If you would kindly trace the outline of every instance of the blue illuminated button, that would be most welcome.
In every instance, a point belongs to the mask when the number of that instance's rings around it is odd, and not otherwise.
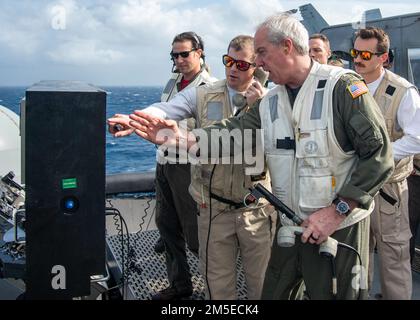
[[[66,200],[65,204],[65,208],[69,210],[74,209],[75,205],[75,204],[74,200],[70,199],[68,200]]]
[[[63,213],[70,214],[74,213],[78,210],[79,206],[79,202],[77,198],[73,196],[69,196],[64,198],[61,200],[61,209],[65,212]]]

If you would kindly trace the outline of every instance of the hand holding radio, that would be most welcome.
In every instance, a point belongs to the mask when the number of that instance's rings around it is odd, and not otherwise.
[[[267,89],[263,87],[261,83],[259,81],[255,80],[248,89],[245,93],[245,98],[246,96],[248,106],[252,106],[257,100],[262,98],[266,93]]]

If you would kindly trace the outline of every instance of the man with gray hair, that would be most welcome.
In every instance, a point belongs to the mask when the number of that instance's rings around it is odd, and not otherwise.
[[[270,79],[278,85],[261,102],[259,112],[262,127],[265,131],[265,152],[270,155],[268,162],[275,194],[303,220],[302,242],[290,247],[274,246],[265,279],[263,298],[270,299],[276,298],[288,299],[295,286],[304,280],[310,299],[355,299],[361,293],[366,295],[366,278],[362,268],[368,266],[369,216],[372,211],[373,198],[392,171],[392,154],[383,119],[374,100],[360,76],[348,70],[322,65],[310,59],[308,55],[308,34],[302,24],[289,15],[277,15],[269,18],[258,27],[255,37],[256,63],[270,73]],[[356,255],[340,248],[336,257],[329,260],[320,256],[318,245],[324,242],[329,236],[354,248],[361,254],[362,265],[355,269],[359,264]],[[289,138],[295,141],[295,151],[283,149],[277,142]],[[294,222],[281,215],[280,220],[281,226],[293,226]],[[354,279],[356,271],[361,279],[360,283]]]
[[[254,41],[257,65],[269,72],[269,78],[277,85],[261,100],[260,104],[238,119],[232,118],[204,129],[208,134],[215,129],[264,129],[264,150],[270,172],[273,193],[302,219],[301,240],[291,247],[282,247],[274,242],[263,288],[262,299],[290,299],[294,290],[304,281],[309,299],[354,299],[367,296],[367,283],[366,270],[368,262],[369,228],[369,216],[373,208],[373,197],[393,172],[392,150],[382,117],[377,105],[361,77],[352,71],[320,64],[310,59],[308,45],[309,39],[307,31],[301,23],[290,15],[282,14],[270,17],[258,27]],[[214,144],[223,149],[222,141],[208,140],[209,145],[202,145],[201,133],[199,142],[194,133],[181,131],[174,122],[161,121],[157,124],[156,119],[145,114],[137,114],[136,133],[156,143],[177,144],[180,138],[186,139],[189,148],[200,146],[201,156],[215,148]],[[319,255],[319,245],[325,242],[328,237],[352,247],[360,254],[362,262],[361,267],[356,253],[339,248],[335,258],[327,259]],[[162,128],[173,128],[173,136],[163,140],[159,139],[157,133]],[[281,214],[279,227],[298,227],[285,216]]]

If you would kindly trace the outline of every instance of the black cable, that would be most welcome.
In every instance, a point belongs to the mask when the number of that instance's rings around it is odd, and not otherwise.
[[[134,235],[133,233],[134,241],[134,247],[131,247],[130,254],[131,258],[130,269],[138,273],[139,274],[141,274],[143,270],[142,269],[139,262],[140,259],[137,254],[136,248],[140,248],[141,247],[140,240],[140,234],[143,230],[143,228],[148,212],[147,212],[151,207],[151,203],[154,199],[150,198],[147,200],[145,199],[149,198],[147,196],[143,198],[146,200],[146,208],[143,210],[145,214],[140,217],[139,229]],[[146,227],[146,231],[147,229],[148,231],[151,220],[154,214],[152,214],[150,218]]]
[[[106,208],[106,215],[113,215],[114,225],[117,231],[117,234],[121,241],[121,277],[120,281],[122,286],[123,286],[122,298],[124,299],[125,295],[125,289],[126,270],[125,266],[124,241],[123,229],[122,216],[117,213],[114,209],[111,203],[110,203],[112,207],[108,208]]]
[[[225,212],[221,212],[219,213],[213,217],[212,218],[211,220],[213,221],[219,216],[223,214]]]
[[[143,214],[140,218],[139,229],[137,233],[137,234],[143,231],[143,226],[145,223],[145,219],[147,216],[147,210],[150,209],[151,205],[151,203],[152,199],[150,199],[146,201],[146,208],[144,210],[144,216]]]
[[[112,215],[113,221],[113,223],[117,232],[117,236],[120,238],[121,242],[121,248],[122,256],[121,254],[122,264],[122,278],[119,280],[124,283],[124,264],[125,266],[124,259],[124,246],[123,229],[121,217],[115,211],[114,213],[113,207],[109,208],[106,208],[106,210],[105,214],[108,215]],[[111,206],[113,205],[110,202]]]
[[[206,282],[209,294],[209,299],[212,300],[211,296],[211,292],[208,280],[208,255],[209,241],[211,229],[212,219],[212,198],[211,196],[212,182],[214,174],[217,165],[216,163],[213,167],[210,177],[209,186],[209,219],[208,232],[206,244],[206,265],[205,274]]]
[[[148,201],[147,199],[146,208],[145,207],[144,211],[146,214],[144,217],[144,219],[147,215],[147,210],[149,210],[151,207],[151,203],[153,200],[151,197]],[[152,219],[155,213],[155,208],[152,212],[151,216],[146,227],[146,230],[148,230]],[[140,223],[140,228],[138,232],[138,233],[142,231],[142,226],[144,223],[145,222],[143,218],[143,223]]]
[[[131,261],[130,268],[135,271],[139,274],[142,272],[142,268],[139,264],[139,259],[137,255],[136,248],[140,248],[141,244],[140,243],[140,234],[143,230],[143,227],[148,213],[147,212],[151,207],[151,202],[154,200],[151,198],[147,200],[146,201],[146,207],[144,210],[144,215],[140,217],[139,229],[134,235],[134,246],[135,248],[131,248],[131,255],[133,260]],[[155,209],[154,209],[148,222],[146,228],[146,230],[148,230],[152,219],[154,215],[155,211]]]
[[[122,216],[118,209],[116,209],[119,215],[124,226],[126,231],[127,243],[126,249],[127,249],[126,270],[126,274],[125,276],[127,280],[127,284],[129,284],[129,282],[132,276],[134,270],[139,275],[142,271],[141,267],[137,265],[137,257],[136,252],[134,248],[131,244],[130,236],[127,224],[125,220]],[[125,290],[127,290],[127,287],[125,287]]]
[[[127,247],[126,245],[127,250],[127,254],[128,258],[132,258],[133,254],[133,249],[131,245],[129,234],[129,232],[127,224],[125,220],[122,216],[119,210],[115,208],[106,208],[107,211],[114,212],[120,219],[121,225],[122,223],[123,228],[125,228],[125,231],[127,239]],[[127,260],[127,263],[131,263],[132,261]],[[122,236],[124,233],[125,232],[122,232]]]
[[[112,202],[110,207],[106,207],[106,214],[113,214],[114,224],[121,240],[121,249],[122,253],[121,258],[122,277],[121,281],[123,286],[123,300],[127,294],[127,286],[124,284],[128,284],[131,275],[131,271],[135,270],[139,273],[139,269],[133,261],[133,249],[131,246],[128,228],[127,224],[120,211],[112,206]],[[127,238],[127,245],[125,245],[124,234],[124,230]],[[127,259],[124,258],[127,253]],[[119,221],[120,224],[118,224],[118,217]]]
[[[361,257],[359,252],[354,248],[344,243],[338,242],[338,246],[346,249],[351,251],[356,254],[359,260],[360,265],[360,269],[363,266]],[[365,278],[365,274],[361,274],[360,279],[360,281],[358,293],[358,300],[361,300],[361,292],[362,288],[361,283],[363,279],[364,276]],[[365,272],[361,269],[361,273]]]
[[[336,300],[337,298],[338,289],[337,286],[337,280],[336,263],[335,258],[334,256],[330,256],[331,265],[332,275],[332,289],[333,299]]]
[[[152,220],[156,213],[156,204],[153,210],[150,218],[146,227],[146,230],[149,230],[149,226],[150,226]],[[153,201],[153,199],[150,199],[150,201]]]
[[[110,200],[108,200],[110,207],[106,207],[106,215],[113,215],[114,224],[118,233],[117,233],[121,240],[121,264],[122,272],[121,285],[117,285],[116,287],[123,285],[123,300],[127,293],[127,286],[134,271],[139,274],[143,271],[137,262],[137,255],[134,247],[132,246],[129,231],[128,226],[124,218],[119,210],[113,206]],[[140,230],[136,233],[135,244],[139,243],[138,242],[139,234],[142,230],[145,220],[147,214],[147,210],[151,207],[151,203],[152,199],[149,199],[145,211],[146,214],[141,218],[140,226]]]

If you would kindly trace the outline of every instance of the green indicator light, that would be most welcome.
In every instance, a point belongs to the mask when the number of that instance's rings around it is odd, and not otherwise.
[[[62,188],[65,189],[76,189],[77,187],[77,180],[76,178],[72,178],[70,179],[63,179],[62,182]]]

